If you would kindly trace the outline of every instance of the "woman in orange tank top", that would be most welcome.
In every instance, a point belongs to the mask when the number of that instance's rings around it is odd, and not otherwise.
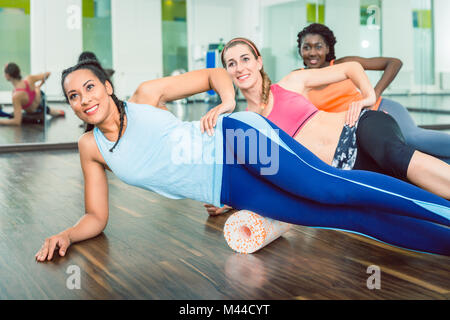
[[[416,149],[436,157],[450,164],[450,135],[446,133],[432,130],[423,129],[418,127],[405,107],[394,101],[382,97],[383,92],[395,78],[402,66],[402,62],[398,59],[385,57],[367,58],[352,56],[336,59],[335,50],[336,39],[332,31],[324,25],[314,23],[304,28],[298,35],[298,45],[299,53],[303,60],[306,68],[310,69],[317,68],[323,68],[335,64],[351,61],[359,62],[365,70],[374,70],[383,71],[382,76],[374,88],[377,99],[377,103],[373,106],[371,110],[379,110],[390,114],[397,122],[407,143]],[[351,80],[346,80],[308,91],[308,99],[319,109],[330,112],[339,112],[350,110],[349,116],[359,114],[362,106],[358,102],[363,98]]]

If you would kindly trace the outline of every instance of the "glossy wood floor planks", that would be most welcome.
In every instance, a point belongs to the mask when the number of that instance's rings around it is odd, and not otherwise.
[[[93,239],[72,245],[65,257],[57,257],[51,262],[35,263],[34,256],[45,238],[59,232],[75,223],[84,212],[82,173],[79,164],[79,154],[74,151],[53,151],[0,154],[0,299],[450,299],[450,258],[441,256],[417,253],[400,249],[349,233],[296,226],[284,236],[255,254],[241,255],[233,252],[226,244],[222,231],[226,219],[231,213],[209,218],[201,203],[189,200],[170,200],[150,192],[126,185],[108,172],[110,191],[110,220],[103,234]],[[367,272],[369,266],[378,266],[380,271],[380,289],[369,289],[367,285],[371,273]],[[79,290],[75,280],[79,270]]]

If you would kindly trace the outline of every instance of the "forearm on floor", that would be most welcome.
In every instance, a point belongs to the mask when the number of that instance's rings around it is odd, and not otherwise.
[[[99,218],[93,214],[87,213],[72,227],[62,232],[66,232],[70,239],[71,243],[73,243],[89,239],[95,237],[101,233],[105,228],[107,224],[107,219],[106,221]]]
[[[15,118],[11,118],[13,119],[0,119],[0,125],[6,125],[17,126],[21,125],[21,119],[19,120]]]

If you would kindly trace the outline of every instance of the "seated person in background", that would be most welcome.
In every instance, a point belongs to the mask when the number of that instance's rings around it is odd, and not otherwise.
[[[40,88],[50,75],[50,72],[33,75],[29,75],[23,79],[22,78],[19,66],[12,62],[7,64],[4,69],[4,73],[6,80],[10,82],[15,87],[12,96],[12,101],[14,109],[11,119],[0,119],[0,124],[5,125],[20,125],[24,122],[28,122],[27,119],[31,119],[36,120],[31,122],[39,122],[45,118],[45,112],[53,116],[65,116],[65,111],[47,107],[45,104],[45,94]],[[21,112],[23,108],[24,113]],[[37,115],[39,119],[35,117]]]

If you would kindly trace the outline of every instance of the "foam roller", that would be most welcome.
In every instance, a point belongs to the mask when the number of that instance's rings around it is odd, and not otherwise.
[[[290,229],[291,224],[282,222],[261,216],[253,212],[245,210],[241,210],[230,216],[227,220],[224,227],[224,236],[228,245],[234,250],[240,253],[253,253],[267,245],[278,238]]]

